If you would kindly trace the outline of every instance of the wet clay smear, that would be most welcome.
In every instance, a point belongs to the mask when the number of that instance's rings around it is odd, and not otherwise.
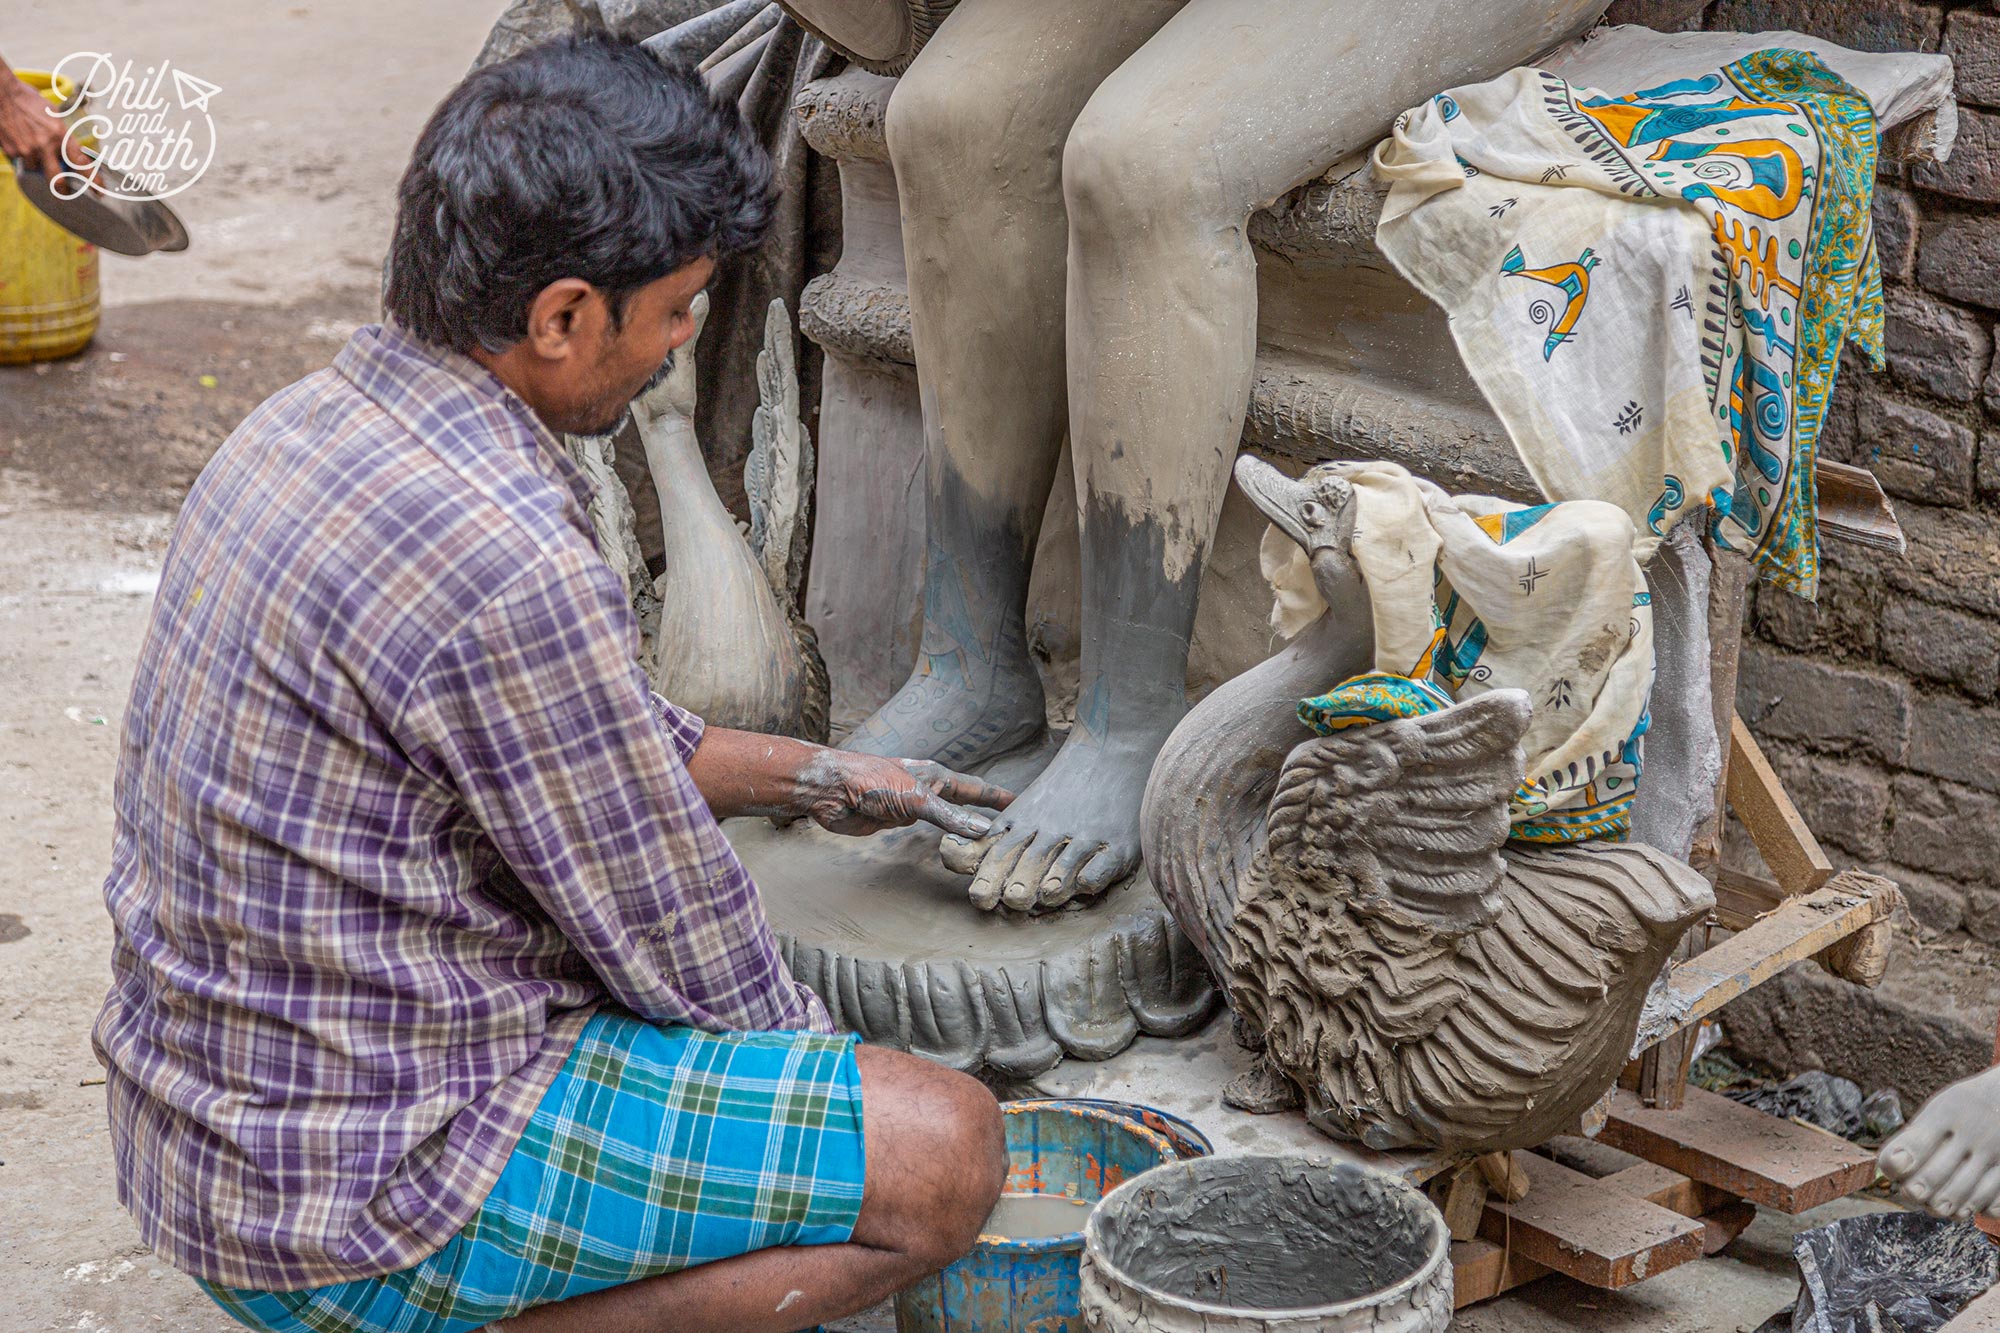
[[[1061,1195],[1031,1194],[1003,1194],[981,1230],[981,1234],[1016,1240],[1052,1238],[1079,1234],[1095,1202]]]

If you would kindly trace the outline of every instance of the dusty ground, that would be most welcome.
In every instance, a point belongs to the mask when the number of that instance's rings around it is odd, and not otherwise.
[[[151,1258],[115,1200],[89,1028],[105,986],[109,935],[98,888],[108,857],[111,783],[120,713],[175,506],[209,452],[263,395],[324,364],[351,328],[369,318],[395,179],[424,114],[473,55],[500,0],[433,0],[420,7],[380,0],[292,5],[216,0],[198,6],[107,0],[93,6],[14,0],[0,29],[0,50],[19,66],[47,65],[72,50],[107,49],[141,63],[168,58],[223,88],[215,103],[221,153],[215,175],[178,202],[196,240],[186,255],[105,261],[106,317],[98,343],[80,359],[35,369],[0,368],[0,829],[0,1294],[0,1333],[220,1332],[232,1326],[182,1277]],[[1751,1329],[1790,1298],[1789,1221],[1766,1215],[1725,1257],[1672,1273],[1624,1295],[1599,1294],[1555,1279],[1460,1317],[1462,1329]]]

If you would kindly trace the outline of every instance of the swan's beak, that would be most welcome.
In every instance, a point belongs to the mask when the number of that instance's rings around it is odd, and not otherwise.
[[[1302,548],[1311,549],[1312,537],[1303,516],[1304,506],[1313,499],[1313,490],[1303,482],[1291,479],[1270,464],[1249,455],[1242,455],[1235,462],[1234,473],[1237,484],[1267,518]]]

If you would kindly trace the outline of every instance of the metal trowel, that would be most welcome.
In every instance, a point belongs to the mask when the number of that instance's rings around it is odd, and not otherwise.
[[[182,251],[190,243],[185,227],[175,213],[162,201],[127,197],[139,192],[125,176],[100,165],[95,168],[92,184],[72,198],[64,198],[52,190],[50,180],[40,170],[28,168],[24,159],[14,158],[15,181],[28,201],[62,228],[99,248],[128,256],[142,256],[155,251]]]

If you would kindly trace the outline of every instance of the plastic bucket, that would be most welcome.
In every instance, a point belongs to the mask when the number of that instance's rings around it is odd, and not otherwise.
[[[1144,1106],[1095,1100],[1035,1100],[1003,1104],[1009,1160],[1008,1194],[1054,1195],[1091,1203],[1155,1167],[1210,1152],[1209,1140],[1184,1120]],[[895,1303],[897,1333],[1083,1333],[1079,1283],[1084,1208],[1078,1207],[1076,1230],[1033,1236],[982,1235],[970,1253],[933,1276],[898,1294]]]
[[[28,202],[14,183],[12,164],[0,156],[0,363],[18,363],[59,358],[81,351],[93,338],[99,319],[98,249],[59,227]],[[22,70],[16,76],[36,89],[70,121],[81,113],[84,102],[69,79],[57,81],[46,72]]]
[[[1447,1327],[1454,1304],[1448,1233],[1441,1216],[1415,1187],[1395,1175],[1354,1164],[1299,1156],[1235,1156],[1169,1164],[1126,1183],[1097,1205],[1086,1224],[1080,1300],[1088,1333],[1133,1333],[1157,1329],[1201,1329],[1209,1333],[1434,1333]]]

